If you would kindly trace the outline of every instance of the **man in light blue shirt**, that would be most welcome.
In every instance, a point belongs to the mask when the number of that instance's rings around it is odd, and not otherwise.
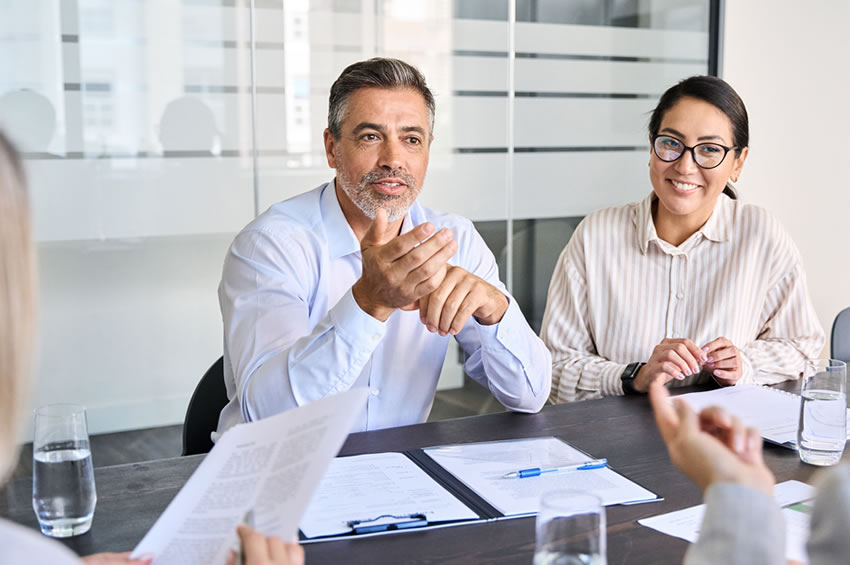
[[[434,120],[434,101],[422,75],[407,63],[391,59],[373,59],[348,66],[331,88],[328,129],[323,132],[327,159],[336,172],[335,180],[271,207],[237,235],[226,257],[219,294],[224,326],[224,374],[230,402],[221,412],[218,433],[238,423],[263,418],[357,386],[369,387],[371,396],[353,432],[424,422],[428,416],[450,336],[454,336],[466,353],[465,372],[489,389],[506,408],[522,412],[537,412],[548,397],[551,381],[551,356],[500,282],[494,257],[468,219],[423,208],[416,200],[425,177]]]

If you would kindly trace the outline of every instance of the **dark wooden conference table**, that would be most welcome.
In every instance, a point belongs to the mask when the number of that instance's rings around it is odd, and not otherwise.
[[[340,455],[406,450],[445,444],[547,436],[556,436],[596,457],[606,457],[612,468],[663,497],[665,501],[629,506],[607,507],[608,564],[679,564],[689,544],[638,525],[636,520],[702,503],[701,491],[673,467],[654,424],[648,400],[644,397],[613,397],[565,405],[549,406],[534,415],[507,413],[463,418],[349,435]],[[486,523],[306,545],[307,565],[335,563],[358,564],[531,564],[534,548],[534,518],[525,518]],[[63,542],[81,555],[104,551],[129,551],[142,538],[201,461],[203,456],[189,456],[95,469],[98,500],[91,532]],[[37,523],[31,505],[31,480],[15,480],[0,491],[0,516],[37,529]],[[796,452],[765,444],[765,459],[779,481],[793,479],[808,481],[816,469],[800,462]]]

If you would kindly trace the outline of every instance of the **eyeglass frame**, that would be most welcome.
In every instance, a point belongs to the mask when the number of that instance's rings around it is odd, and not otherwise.
[[[662,162],[671,163],[680,159],[687,150],[691,152],[693,162],[699,167],[706,170],[710,170],[719,167],[724,161],[729,152],[733,150],[738,150],[739,146],[727,147],[715,142],[707,142],[699,143],[693,146],[688,146],[681,140],[674,136],[667,134],[655,133],[651,139],[651,144],[653,152]],[[709,167],[703,166],[696,160],[695,149],[703,145],[715,145],[725,150],[724,155],[716,165]],[[670,160],[666,160],[659,155],[654,143],[660,137],[667,137],[675,140],[682,144],[684,150],[674,159]]]

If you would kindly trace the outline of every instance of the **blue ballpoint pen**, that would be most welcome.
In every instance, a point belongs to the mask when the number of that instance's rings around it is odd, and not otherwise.
[[[607,466],[607,458],[590,460],[580,463],[560,467],[548,468],[531,468],[505,474],[502,478],[525,478],[538,476],[542,474],[555,472],[566,471],[586,470],[603,468]]]

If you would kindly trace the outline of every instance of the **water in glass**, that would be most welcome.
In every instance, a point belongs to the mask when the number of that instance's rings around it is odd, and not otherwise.
[[[842,457],[846,439],[846,399],[845,394],[837,391],[812,389],[801,392],[802,401],[799,426],[798,443],[801,459],[805,462],[816,465],[832,465],[837,463]]]
[[[583,491],[559,490],[547,492],[542,495],[535,526],[536,538],[534,565],[606,565],[606,531],[605,510],[599,497]]]
[[[533,565],[605,565],[606,561],[600,554],[565,554],[560,552],[538,551],[534,556]]]
[[[85,442],[65,442],[46,445],[34,453],[33,488],[33,506],[43,533],[53,537],[67,537],[84,533],[90,529],[96,502],[96,495],[91,452],[87,441]]]

